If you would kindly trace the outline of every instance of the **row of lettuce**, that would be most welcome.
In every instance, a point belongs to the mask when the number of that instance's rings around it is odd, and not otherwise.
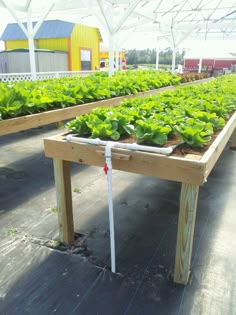
[[[204,84],[188,86],[176,89],[172,91],[166,91],[154,96],[148,97],[139,97],[123,101],[119,106],[114,108],[106,107],[94,109],[91,113],[78,117],[66,124],[68,130],[77,135],[84,137],[98,138],[102,139],[119,140],[126,137],[134,137],[137,143],[141,143],[151,145],[165,145],[168,140],[180,137],[185,143],[192,147],[201,147],[211,140],[212,135],[218,130],[222,129],[229,117],[236,109],[236,75],[226,75]]]
[[[116,72],[113,77],[108,77],[108,73],[100,72],[96,73],[87,77],[77,77],[54,79],[30,82],[23,81],[12,83],[0,82],[0,119],[6,119],[56,109],[107,99],[119,96],[127,95],[171,85],[177,85],[182,79],[177,75],[162,71],[124,71],[122,72]]]

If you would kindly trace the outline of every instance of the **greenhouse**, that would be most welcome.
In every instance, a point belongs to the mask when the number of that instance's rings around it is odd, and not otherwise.
[[[236,279],[234,269],[236,262],[235,198],[236,194],[235,160],[236,138],[236,6],[234,1],[181,0],[165,1],[143,0],[121,1],[99,0],[83,1],[41,0],[15,1],[0,0],[1,38],[3,44],[0,59],[0,208],[1,223],[0,260],[0,314],[12,315],[41,314],[109,314],[213,315],[217,314],[236,315]],[[155,63],[129,63],[126,57],[142,49],[146,54],[155,52]],[[170,64],[160,64],[160,56],[171,52]],[[106,61],[107,69],[98,69],[100,56]],[[107,44],[108,52],[102,54],[101,42]],[[222,49],[227,50],[228,59],[220,58]],[[180,65],[176,61],[179,55],[184,56]]]

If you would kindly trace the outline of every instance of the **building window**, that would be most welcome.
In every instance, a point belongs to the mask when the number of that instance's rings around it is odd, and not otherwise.
[[[92,70],[91,67],[91,58],[92,60],[91,56],[92,54],[91,49],[86,49],[82,48],[84,49],[80,49],[80,54],[81,66],[81,70]]]

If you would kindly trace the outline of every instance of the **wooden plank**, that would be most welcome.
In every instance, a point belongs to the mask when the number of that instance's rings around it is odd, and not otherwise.
[[[236,149],[236,127],[232,135],[232,139],[231,146],[229,146],[233,149]]]
[[[59,233],[59,237],[61,242],[65,244],[71,244],[74,240],[74,228],[73,217],[72,200],[71,187],[70,168],[70,164],[68,161],[64,161],[59,159],[53,159],[54,169],[55,184],[56,188],[57,204],[58,217]]]
[[[112,151],[112,157],[113,159],[124,160],[130,160],[131,157],[129,156],[131,155],[123,154],[114,153]],[[104,159],[105,157],[105,150],[96,150],[96,152],[98,155],[103,157]]]
[[[112,152],[118,154],[130,155],[130,160],[121,160],[113,159],[112,164],[114,169],[150,176],[156,176],[165,179],[188,183],[199,184],[204,183],[205,166],[199,161],[191,160],[173,156],[166,156],[159,154],[121,149],[112,149]],[[104,167],[104,157],[96,154],[96,150],[104,150],[104,147],[93,145],[83,144],[57,140],[57,136],[44,140],[45,153],[47,157],[55,158],[90,165],[99,166]]]
[[[187,285],[188,281],[190,272],[191,257],[192,253],[193,237],[195,224],[196,212],[198,197],[199,186],[195,185],[182,183],[180,199],[180,205],[179,216],[177,237],[176,252],[174,274],[174,282]]]
[[[220,133],[212,144],[202,157],[200,161],[206,165],[205,174],[205,178],[207,178],[218,159],[225,147],[228,141],[236,127],[236,111],[231,117],[224,128]]]
[[[200,80],[193,82],[186,84],[186,83],[176,86],[169,86],[161,88],[124,96],[100,101],[93,102],[86,104],[73,106],[61,109],[53,110],[45,112],[14,118],[9,119],[0,121],[0,136],[9,134],[49,124],[73,118],[79,115],[85,114],[89,112],[93,109],[97,107],[112,106],[110,107],[117,106],[122,100],[142,96],[149,96],[157,94],[162,92],[166,90],[172,90],[179,87],[191,84],[196,84],[206,82],[206,80]]]
[[[201,155],[191,154],[186,154],[185,157],[185,159],[194,160],[201,160],[202,156]]]

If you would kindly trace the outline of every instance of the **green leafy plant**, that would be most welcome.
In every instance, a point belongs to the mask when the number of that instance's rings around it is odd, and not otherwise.
[[[81,115],[83,116],[79,116],[75,119],[71,121],[66,124],[66,128],[73,132],[73,133],[77,134],[81,136],[85,136],[90,135],[91,131],[91,130],[88,126],[88,122],[91,118],[91,116],[87,115]]]
[[[180,82],[180,78],[176,75],[160,71],[150,71],[117,71],[113,77],[110,77],[106,74],[99,73],[93,74],[87,77],[76,77],[44,80],[40,81],[28,82],[21,81],[8,84],[4,82],[0,82],[0,119],[6,119],[61,108],[110,98],[139,92],[174,84],[176,85]]]
[[[52,213],[57,213],[58,212],[58,208],[56,207],[52,207],[51,210]]]
[[[195,147],[202,147],[210,140],[214,131],[222,129],[225,124],[225,120],[236,108],[235,100],[236,98],[236,75],[221,77],[211,82],[196,86],[189,86],[171,91],[167,91],[157,95],[149,97],[139,97],[125,100],[117,107],[111,109],[110,107],[97,108],[89,114],[78,117],[67,125],[69,130],[80,135],[95,138],[118,140],[124,136],[131,136],[136,137],[137,142],[154,145],[164,145],[168,139],[174,135],[181,136],[184,142],[190,146]]]
[[[160,121],[155,120],[151,119],[148,119],[144,120],[140,120],[136,121],[136,127],[134,131],[134,133],[137,138],[138,143],[143,143],[151,145],[163,145],[167,142],[168,136],[168,135],[172,130],[169,126],[165,125]]]
[[[194,112],[192,113],[192,117],[196,119],[207,123],[211,123],[214,130],[218,130],[222,129],[225,125],[225,120],[221,117],[219,117],[215,114],[217,113],[211,113],[200,111],[198,112]]]
[[[10,236],[15,237],[16,236],[18,231],[17,228],[12,227],[7,231],[7,235]]]
[[[77,193],[81,193],[81,188],[80,187],[76,187],[75,189],[74,187],[74,192]]]
[[[211,137],[213,133],[213,128],[211,124],[210,123],[206,123],[194,120],[193,118],[189,118],[183,123],[175,127],[176,132],[180,134],[185,143],[186,143],[193,147],[201,147],[209,141],[210,141]]]

